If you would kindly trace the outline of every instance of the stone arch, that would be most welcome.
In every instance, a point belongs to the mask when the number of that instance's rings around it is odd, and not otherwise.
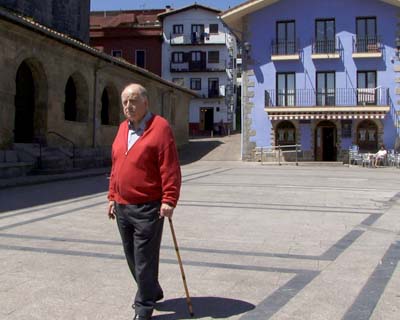
[[[101,105],[100,116],[102,125],[110,125],[117,126],[120,121],[120,109],[121,111],[120,102],[120,98],[118,92],[116,88],[113,84],[109,83],[104,88],[101,97]]]
[[[15,107],[14,130],[14,141],[19,142],[32,143],[37,139],[44,136],[47,131],[48,103],[48,84],[47,77],[42,64],[37,58],[31,57],[22,60],[16,69],[15,78],[15,98],[14,103]]]
[[[89,103],[88,88],[87,82],[85,78],[78,72],[74,72],[68,79],[65,86],[64,115],[64,119],[69,121],[82,122],[88,122]]]
[[[375,152],[378,150],[379,136],[379,126],[375,121],[371,120],[364,120],[359,122],[356,129],[356,143],[359,147],[360,151],[365,152]]]
[[[288,145],[295,145],[297,140],[297,137],[296,126],[290,121],[285,120],[280,122],[276,125],[275,132],[275,144],[276,146],[281,145],[281,146]]]

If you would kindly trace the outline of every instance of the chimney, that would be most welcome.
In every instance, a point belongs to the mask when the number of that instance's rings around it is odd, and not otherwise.
[[[167,12],[172,11],[172,9],[171,5],[166,5],[165,8]]]

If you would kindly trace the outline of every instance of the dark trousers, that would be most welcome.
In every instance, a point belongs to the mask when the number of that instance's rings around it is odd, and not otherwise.
[[[158,281],[159,255],[164,219],[159,219],[159,212],[161,203],[157,201],[143,204],[133,205],[127,205],[115,204],[116,218],[127,262],[131,272],[137,284],[138,289],[134,300],[136,313],[141,316],[150,317],[153,311],[157,298],[163,293]]]

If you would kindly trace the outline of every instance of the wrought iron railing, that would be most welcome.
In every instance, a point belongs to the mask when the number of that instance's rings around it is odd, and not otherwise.
[[[217,89],[213,90],[215,89],[209,89],[208,92],[208,98],[220,98],[221,96],[220,91]]]
[[[368,105],[389,106],[389,92],[388,88],[380,87],[375,88],[340,88],[317,91],[312,89],[282,90],[278,91],[274,90],[265,90],[265,106],[268,107],[283,106],[292,107],[331,106],[359,106]]]
[[[353,53],[378,53],[382,51],[382,46],[380,36],[367,36],[361,37],[356,35],[353,39]]]
[[[219,60],[219,62],[206,62],[206,60],[201,60],[199,61],[178,62],[174,62],[170,61],[170,72],[225,72],[227,68],[227,65],[226,60]]]
[[[313,54],[330,54],[339,53],[339,48],[338,43],[335,39],[327,40],[329,39],[325,39],[323,40],[313,40],[312,53]]]
[[[298,54],[299,52],[299,41],[297,40],[287,40],[273,39],[271,45],[271,51],[273,56],[279,55],[281,56]]]
[[[226,43],[226,36],[224,33],[214,34],[202,33],[196,32],[188,34],[170,34],[170,45],[190,45],[213,44],[222,44]]]

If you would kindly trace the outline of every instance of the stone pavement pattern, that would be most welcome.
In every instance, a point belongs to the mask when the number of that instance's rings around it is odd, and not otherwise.
[[[400,267],[400,199],[399,186],[400,170],[389,168],[374,170],[356,167],[327,167],[263,166],[257,163],[213,161],[197,161],[183,166],[183,183],[182,196],[173,218],[196,319],[346,319],[400,319]],[[94,177],[0,190],[0,318],[8,320],[21,319],[131,319],[133,313],[130,306],[135,289],[124,258],[115,222],[108,220],[105,215],[107,178],[103,175]],[[189,319],[184,297],[184,291],[169,229],[166,222],[161,253],[160,279],[166,298],[157,307],[153,318],[162,320]]]

